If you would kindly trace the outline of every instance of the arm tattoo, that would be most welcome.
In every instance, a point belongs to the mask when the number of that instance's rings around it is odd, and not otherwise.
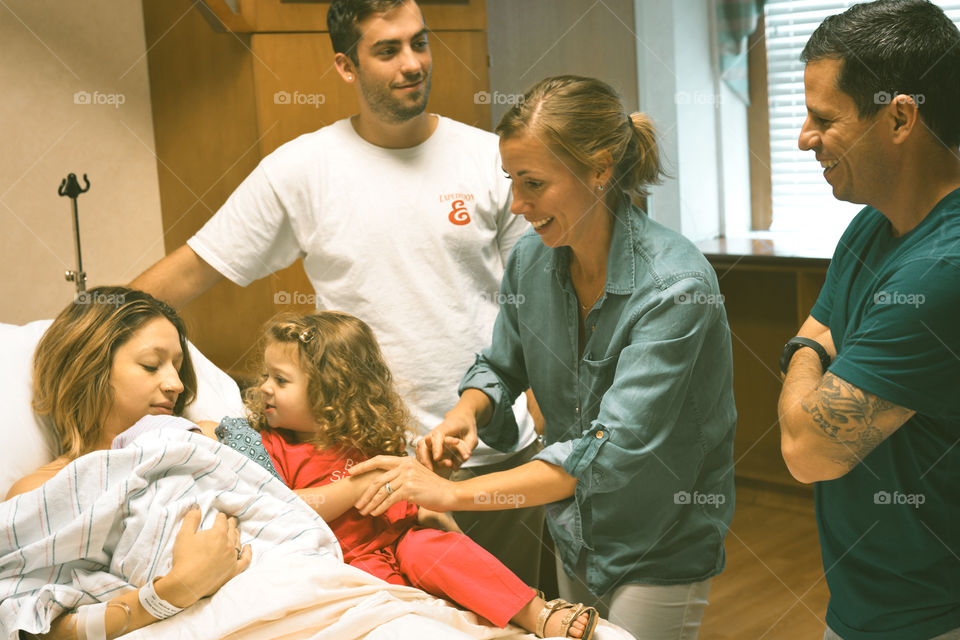
[[[802,401],[802,408],[820,429],[823,435],[829,442],[827,454],[833,461],[851,468],[857,464],[889,435],[912,415],[913,411],[898,406],[863,390],[830,373],[825,373],[811,398]]]

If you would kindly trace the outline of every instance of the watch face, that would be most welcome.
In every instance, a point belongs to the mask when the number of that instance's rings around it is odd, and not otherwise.
[[[831,359],[823,347],[813,340],[808,338],[794,337],[785,345],[780,358],[780,367],[782,372],[786,374],[791,360],[795,352],[802,347],[806,347],[810,348],[817,354],[820,361],[822,372],[826,372],[831,363]]]
[[[790,361],[793,355],[800,345],[795,343],[788,342],[783,349],[779,361],[779,365],[780,369],[783,374],[787,373]]]

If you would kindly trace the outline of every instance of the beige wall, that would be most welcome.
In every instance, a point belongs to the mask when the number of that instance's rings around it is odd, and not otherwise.
[[[54,315],[74,296],[74,285],[63,280],[63,271],[75,266],[69,199],[56,195],[58,182],[70,172],[89,174],[92,190],[79,198],[82,248],[89,286],[127,282],[164,254],[141,4],[135,0],[88,0],[80,5],[47,0],[6,0],[0,7],[0,39],[4,44],[4,56],[0,57],[0,122],[4,123],[4,152],[0,157],[0,322],[21,323]],[[586,7],[581,0],[488,0],[491,89],[515,94],[545,76],[564,72],[597,76],[617,86],[630,109],[636,108],[637,92],[632,0],[611,0]],[[77,91],[88,92],[93,100],[123,100],[123,105],[74,103]],[[494,124],[507,106],[493,104]]]
[[[4,42],[0,65],[0,120],[3,124],[3,152],[0,156],[0,322],[19,323],[54,315],[73,298],[75,284],[64,281],[63,271],[76,266],[69,199],[56,194],[60,180],[70,173],[88,173],[92,189],[79,198],[81,240],[88,285],[125,283],[163,255],[159,194],[148,84],[142,11],[140,0],[87,0],[82,3],[65,3],[59,0],[6,0],[0,7],[0,42]],[[123,101],[122,105],[74,103],[77,91],[88,91],[92,101]]]
[[[596,77],[609,83],[617,89],[629,110],[637,110],[638,104],[636,45],[633,0],[608,0],[591,4],[581,0],[487,0],[488,26],[488,42],[491,61],[490,77],[494,127],[509,105],[496,102],[496,90],[507,96],[520,93],[545,77],[562,74],[572,74]]]

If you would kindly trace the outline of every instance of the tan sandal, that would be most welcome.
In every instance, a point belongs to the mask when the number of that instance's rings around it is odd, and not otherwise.
[[[535,634],[539,638],[545,638],[545,627],[549,618],[553,613],[569,609],[573,610],[561,620],[560,634],[567,638],[573,623],[582,615],[586,613],[588,617],[581,640],[592,640],[599,618],[597,608],[585,606],[581,603],[573,604],[559,598],[546,602],[538,617]]]

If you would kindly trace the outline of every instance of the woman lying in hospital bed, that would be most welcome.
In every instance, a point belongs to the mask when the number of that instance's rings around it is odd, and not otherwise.
[[[138,292],[104,287],[63,312],[40,343],[35,364],[35,409],[50,419],[63,455],[15,483],[0,510],[0,627],[5,638],[17,638],[20,631],[51,638],[174,637],[314,638],[495,637],[519,635],[516,628],[497,629],[416,589],[388,584],[343,564],[339,546],[326,524],[290,491],[250,459],[203,436],[165,427],[165,415],[182,413],[197,387],[182,325],[173,310]],[[107,451],[114,436],[146,414],[158,426],[122,450]],[[630,637],[609,626],[602,626],[598,638]]]

